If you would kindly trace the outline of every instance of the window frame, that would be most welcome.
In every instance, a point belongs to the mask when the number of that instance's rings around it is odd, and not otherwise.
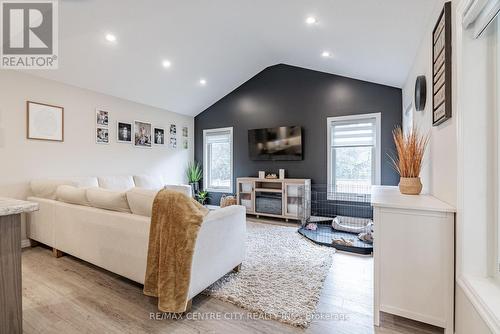
[[[234,186],[234,182],[233,178],[234,174],[233,169],[234,162],[233,147],[233,127],[225,127],[221,128],[203,129],[203,189],[208,192],[225,193],[233,193]],[[229,131],[230,141],[230,186],[226,188],[219,187],[215,188],[209,187],[208,180],[208,173],[209,169],[208,162],[207,137],[210,133],[224,132],[225,131]]]
[[[332,129],[332,125],[334,122],[353,121],[375,118],[375,149],[374,160],[375,160],[373,185],[381,185],[381,112],[377,113],[372,113],[353,115],[343,116],[327,117],[327,188],[333,185],[334,180],[333,169],[334,164],[332,154],[332,137],[331,133]],[[354,202],[360,196],[364,198],[366,194],[339,194],[340,197],[329,191],[327,191],[327,199],[330,200],[343,199],[351,197]]]

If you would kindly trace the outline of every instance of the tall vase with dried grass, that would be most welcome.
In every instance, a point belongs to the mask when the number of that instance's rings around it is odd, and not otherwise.
[[[399,190],[402,194],[415,195],[419,195],[422,189],[422,184],[419,176],[421,171],[424,154],[429,140],[429,134],[424,135],[420,133],[416,127],[414,127],[407,133],[403,133],[401,127],[396,127],[393,131],[393,137],[396,148],[396,156],[388,156],[393,167],[400,176]]]

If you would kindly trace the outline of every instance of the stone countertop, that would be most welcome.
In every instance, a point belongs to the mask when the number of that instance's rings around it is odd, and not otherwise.
[[[39,210],[39,204],[34,202],[24,201],[15,199],[7,198],[0,197],[0,216],[5,216],[35,211]]]

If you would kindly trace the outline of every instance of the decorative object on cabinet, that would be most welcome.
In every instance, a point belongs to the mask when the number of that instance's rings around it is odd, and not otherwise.
[[[260,177],[258,178],[264,179],[266,174],[265,175],[265,171],[259,171],[258,176]]]
[[[415,85],[415,110],[418,111],[422,111],[425,109],[426,101],[427,90],[426,79],[425,75],[422,75],[417,77]]]
[[[433,73],[432,78],[433,106],[432,110],[433,126],[437,126],[452,117],[452,66],[451,62],[452,56],[452,47],[451,6],[451,2],[446,2],[433,31],[432,35],[433,47]]]
[[[429,135],[421,135],[415,126],[405,135],[400,127],[396,127],[393,131],[393,137],[396,148],[396,156],[389,155],[390,162],[400,177],[399,189],[402,194],[413,195],[419,195],[422,189],[422,184],[419,177],[422,165],[422,161],[429,138]]]
[[[279,169],[279,179],[285,179],[285,169]]]
[[[29,101],[27,101],[27,139],[54,141],[64,142],[64,108],[57,106]]]
[[[267,179],[276,179],[278,178],[276,174],[272,173],[270,174],[268,174],[264,177]]]

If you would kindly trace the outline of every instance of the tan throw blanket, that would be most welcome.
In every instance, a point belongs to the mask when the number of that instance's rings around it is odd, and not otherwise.
[[[157,194],[153,203],[152,216],[150,229],[148,255],[144,287],[144,294],[158,298],[158,310],[165,312],[179,313],[187,311],[188,293],[190,284],[191,268],[195,245],[198,233],[204,218],[209,210],[193,199],[182,193],[164,189]]]

